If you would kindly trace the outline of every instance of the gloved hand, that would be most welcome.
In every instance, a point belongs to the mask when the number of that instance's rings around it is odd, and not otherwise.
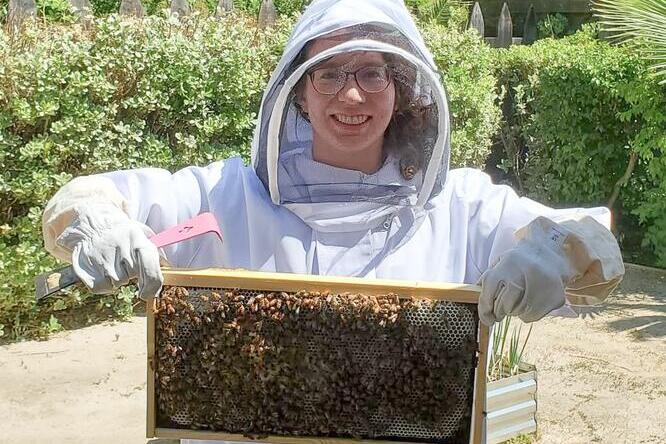
[[[138,277],[139,295],[142,299],[156,296],[161,289],[163,278],[160,268],[160,255],[158,250],[148,237],[153,234],[150,228],[129,218],[121,209],[109,204],[90,204],[78,209],[78,215],[56,240],[58,245],[72,252],[72,265],[78,277],[95,293],[108,293]]]
[[[505,253],[496,265],[487,270],[480,278],[482,289],[479,304],[479,315],[482,322],[489,326],[495,322],[499,322],[507,315],[517,316],[525,322],[537,321],[553,310],[562,306],[565,302],[565,287],[577,274],[568,257],[565,242],[570,233],[563,227],[541,216],[528,225],[524,233],[525,237],[518,242],[515,247]]]

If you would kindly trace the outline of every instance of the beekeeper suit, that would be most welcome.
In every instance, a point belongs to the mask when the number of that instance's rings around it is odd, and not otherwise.
[[[153,295],[161,288],[160,256],[146,237],[206,211],[214,212],[225,238],[222,244],[204,236],[166,247],[163,254],[173,267],[222,267],[266,271],[483,284],[479,313],[488,325],[510,314],[532,322],[564,304],[592,304],[603,300],[619,281],[624,271],[616,242],[608,230],[611,214],[604,208],[555,210],[518,196],[507,186],[493,185],[487,175],[474,169],[449,170],[450,120],[447,98],[431,55],[402,1],[372,0],[320,0],[310,5],[298,22],[264,94],[252,145],[252,166],[245,166],[239,158],[219,161],[205,167],[189,167],[174,173],[152,168],[116,172],[74,179],[55,195],[45,208],[43,230],[47,249],[61,259],[72,262],[78,275],[96,292],[109,291],[138,276],[141,295]],[[379,53],[385,61],[396,96],[394,113],[384,137],[382,158],[377,171],[367,172],[343,168],[318,161],[312,147],[318,125],[299,98],[303,82],[321,80],[320,90],[355,87],[367,94],[380,74],[363,72],[363,54]],[[348,62],[315,78],[315,71],[342,54]],[[309,54],[307,45],[322,39],[330,40],[323,50]]]

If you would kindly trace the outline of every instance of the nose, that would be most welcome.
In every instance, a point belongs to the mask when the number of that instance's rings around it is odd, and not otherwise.
[[[346,82],[343,88],[339,91],[338,95],[338,99],[342,102],[353,104],[364,103],[365,101],[365,97],[354,76],[348,73]]]

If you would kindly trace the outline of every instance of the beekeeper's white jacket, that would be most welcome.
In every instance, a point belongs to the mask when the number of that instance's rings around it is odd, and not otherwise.
[[[472,169],[448,170],[449,146],[449,119],[444,90],[436,82],[436,67],[404,5],[399,1],[375,0],[322,0],[313,3],[299,21],[265,93],[253,144],[253,166],[244,166],[239,157],[217,162],[205,167],[188,167],[173,174],[168,171],[150,168],[112,173],[76,179],[62,189],[49,204],[44,216],[44,233],[47,249],[68,262],[71,254],[56,243],[58,236],[86,202],[107,201],[158,233],[206,210],[215,213],[224,237],[223,246],[205,236],[168,247],[164,250],[171,265],[177,267],[222,267],[269,271],[466,283],[477,283],[482,273],[514,244],[514,232],[540,215],[556,220],[584,213],[592,216],[607,227],[611,224],[609,211],[602,208],[583,210],[555,210],[516,195],[509,187],[493,185],[486,174]],[[337,29],[370,22],[385,25],[400,31],[414,47],[407,58],[416,67],[439,113],[437,136],[427,167],[421,171],[408,204],[372,203],[353,198],[340,202],[287,203],[283,197],[289,190],[289,169],[301,172],[305,180],[333,181],[337,178],[381,185],[412,186],[400,178],[394,160],[391,156],[377,173],[369,175],[336,169],[312,160],[307,147],[302,149],[286,131],[291,127],[269,119],[293,119],[295,115],[282,104],[291,85],[289,79],[293,60],[307,42]],[[604,277],[600,275],[592,296],[595,302],[605,297],[612,285],[604,286]],[[390,51],[384,44],[364,41],[359,45],[368,50]],[[572,301],[583,304],[590,299]]]
[[[189,167],[172,174],[168,171],[148,168],[80,178],[65,186],[49,204],[44,217],[45,245],[52,253],[69,262],[71,253],[56,245],[56,239],[86,200],[112,202],[133,218],[146,224],[157,233],[206,210],[216,215],[225,238],[222,247],[205,236],[165,248],[168,260],[175,267],[237,267],[253,270],[469,283],[476,283],[483,272],[514,243],[514,232],[538,215],[556,219],[585,211],[609,228],[610,216],[608,209],[555,210],[518,196],[507,186],[493,185],[486,174],[472,169],[445,170],[448,163],[448,133],[434,149],[442,151],[439,175],[444,187],[420,207],[401,206],[365,209],[362,204],[302,205],[299,215],[284,206],[274,204],[267,188],[257,175],[256,168],[267,168],[258,159],[265,159],[267,124],[272,111],[268,109],[275,101],[274,84],[284,80],[284,71],[306,42],[336,29],[366,22],[386,23],[402,31],[420,52],[420,58],[434,70],[436,66],[401,1],[369,0],[322,0],[310,6],[296,26],[282,59],[267,88],[253,146],[253,166],[244,166],[239,157],[216,162],[206,167]]]

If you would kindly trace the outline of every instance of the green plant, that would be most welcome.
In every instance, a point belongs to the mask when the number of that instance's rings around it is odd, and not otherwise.
[[[653,67],[659,76],[666,76],[666,3],[662,0],[594,0],[592,9],[600,21],[604,30],[610,33],[614,39],[628,42],[640,51],[642,55],[654,62]],[[666,77],[662,82],[666,82]]]
[[[449,96],[452,127],[452,145],[451,161],[452,167],[483,167],[488,156],[494,135],[498,130],[500,119],[500,110],[498,105],[493,68],[493,50],[486,45],[473,29],[462,32],[439,25],[431,24],[422,26],[422,33],[440,71]]]
[[[520,373],[521,364],[524,364],[524,352],[532,330],[532,324],[530,324],[527,333],[523,339],[522,334],[522,325],[511,328],[511,317],[507,315],[499,324],[495,326],[492,347],[492,352],[488,375],[489,380],[496,380],[514,375]]]
[[[249,147],[261,96],[293,24],[293,17],[282,16],[277,26],[267,31],[257,31],[252,18],[238,12],[218,20],[197,16],[176,20],[159,14],[138,22],[113,15],[96,19],[94,31],[86,31],[77,26],[37,24],[13,41],[0,32],[0,256],[0,323],[6,340],[45,335],[52,329],[51,313],[64,328],[110,316],[128,316],[134,304],[125,289],[116,295],[92,296],[81,288],[70,289],[65,298],[37,307],[34,302],[34,276],[60,265],[43,249],[40,230],[42,208],[55,191],[73,177],[118,169],[150,166],[175,170],[187,165],[204,164],[236,154],[249,161]],[[483,166],[499,117],[492,71],[492,51],[472,32],[459,33],[438,25],[423,30],[446,81],[451,98],[453,122],[453,165]]]
[[[9,0],[0,0],[0,22],[4,23],[6,21],[8,12],[8,8]]]
[[[69,0],[36,0],[36,12],[37,16],[45,21],[54,22],[70,22],[74,19]],[[0,22],[4,22],[6,19],[8,11],[9,0],[0,0]]]
[[[119,12],[121,0],[90,0],[93,10],[94,14],[97,16],[101,16],[115,13]],[[146,6],[145,2],[143,6]]]
[[[468,2],[459,0],[406,0],[405,3],[412,13],[417,19],[425,24],[436,24],[461,30],[465,28],[468,12]]]
[[[563,37],[567,32],[569,26],[568,19],[561,13],[547,15],[544,19],[540,20],[537,24],[538,38],[544,38],[549,37],[558,38]]]
[[[528,195],[555,206],[586,206],[605,205],[611,207],[614,213],[615,230],[625,251],[641,251],[641,260],[654,260],[656,264],[666,265],[666,234],[665,205],[666,170],[663,159],[666,148],[666,97],[663,89],[649,73],[648,63],[628,48],[613,46],[594,38],[595,27],[584,27],[583,31],[559,40],[547,39],[528,47],[513,47],[507,51],[499,51],[497,76],[510,105],[510,112],[502,132],[509,167],[515,175],[518,186]]]
[[[536,433],[531,433],[533,434],[521,434],[503,443],[505,444],[530,444],[534,442],[536,438]]]
[[[202,164],[234,154],[249,158],[249,143],[260,98],[272,66],[276,63],[292,23],[283,21],[275,29],[259,32],[243,16],[233,15],[222,20],[194,18],[179,21],[153,15],[141,23],[112,16],[98,20],[94,32],[83,31],[80,27],[32,26],[17,39],[10,40],[0,33],[0,212],[0,317],[5,339],[40,336],[54,330],[53,314],[62,326],[72,325],[73,312],[96,319],[112,316],[127,316],[132,307],[127,291],[100,298],[78,289],[71,290],[65,299],[51,301],[41,308],[34,304],[34,276],[57,266],[57,261],[43,250],[40,230],[43,205],[57,189],[74,176],[110,170],[143,166],[156,166],[174,170],[186,165]]]
[[[274,0],[275,7],[279,15],[291,16],[301,12],[310,2],[310,0]],[[260,0],[234,0],[234,6],[238,9],[244,11],[255,17],[258,15],[262,1]]]

